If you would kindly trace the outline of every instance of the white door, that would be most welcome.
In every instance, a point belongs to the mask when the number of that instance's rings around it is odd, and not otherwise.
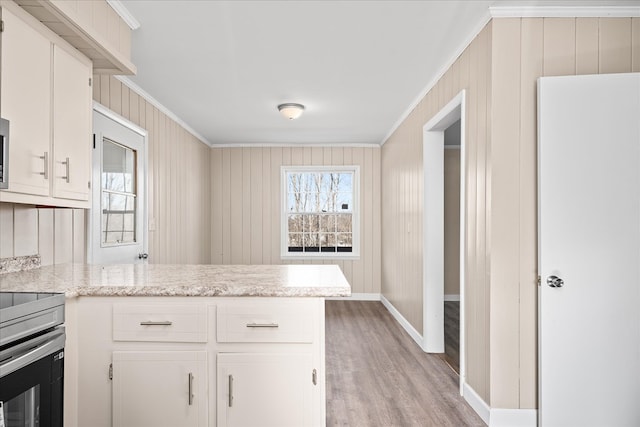
[[[146,131],[128,122],[101,106],[95,103],[93,116],[94,138],[92,211],[90,217],[89,263],[127,263],[144,262],[147,258],[146,189]]]
[[[539,312],[540,426],[640,426],[640,73],[592,76],[548,77],[539,79],[539,273],[541,277]]]

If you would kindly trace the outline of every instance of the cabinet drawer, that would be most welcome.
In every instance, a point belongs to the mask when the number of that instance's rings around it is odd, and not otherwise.
[[[207,313],[205,305],[145,305],[115,304],[113,308],[113,341],[144,341],[167,342],[207,342]]]
[[[258,343],[313,343],[313,318],[315,311],[315,306],[309,301],[292,301],[246,302],[240,301],[218,305],[217,310],[217,341],[237,343],[247,342]]]

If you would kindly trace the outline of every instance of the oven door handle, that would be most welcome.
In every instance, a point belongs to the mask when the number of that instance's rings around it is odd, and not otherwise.
[[[59,328],[53,331],[26,342],[20,344],[15,348],[11,348],[6,350],[0,354],[0,378],[19,370],[44,357],[56,351],[63,350],[65,343],[65,333],[63,328]]]

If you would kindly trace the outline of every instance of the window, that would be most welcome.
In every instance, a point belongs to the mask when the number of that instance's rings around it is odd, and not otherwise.
[[[102,192],[102,222],[101,245],[111,245],[132,243],[136,241],[136,223],[135,219],[136,209],[136,173],[135,169],[137,153],[132,149],[119,144],[104,137],[103,147]]]
[[[359,214],[358,210],[359,168],[355,166],[323,167],[282,167],[283,192],[282,237],[282,258],[339,258],[359,256]]]

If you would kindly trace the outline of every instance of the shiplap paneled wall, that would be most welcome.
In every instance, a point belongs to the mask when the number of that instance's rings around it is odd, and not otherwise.
[[[462,89],[467,89],[466,128],[466,209],[467,225],[465,240],[467,249],[465,294],[467,382],[491,408],[537,408],[536,333],[537,294],[536,141],[536,79],[540,76],[640,71],[640,18],[501,18],[492,20],[479,34],[388,140],[382,148],[382,198],[388,202],[382,205],[383,255],[382,292],[418,331],[422,329],[422,155],[422,126]],[[402,233],[408,221],[417,225],[415,233]]]
[[[353,293],[379,294],[381,288],[380,263],[381,255],[380,210],[380,148],[356,147],[352,148],[324,147],[248,147],[244,148],[212,148],[211,153],[211,210],[212,214],[211,251],[213,264],[265,264],[302,263],[298,261],[282,261],[280,257],[281,201],[281,165],[360,165],[361,256],[359,260],[328,260],[315,262],[327,264],[338,264],[351,284]]]
[[[148,131],[148,177],[149,263],[208,264],[211,260],[210,232],[211,228],[210,148],[162,112],[112,76],[104,75],[94,75],[93,96],[94,100]]]
[[[382,293],[418,331],[422,332],[423,298],[423,246],[423,166],[422,141],[424,124],[463,89],[467,89],[465,141],[467,141],[466,154],[466,206],[467,226],[465,238],[467,247],[465,273],[467,279],[465,293],[467,381],[482,398],[489,403],[489,293],[487,272],[488,264],[486,214],[489,207],[487,203],[487,156],[490,125],[489,109],[490,93],[492,24],[488,23],[439,81],[420,102],[382,147],[382,198],[387,202],[382,205]]]
[[[86,259],[85,217],[85,210],[79,209],[55,208],[37,208],[31,205],[0,203],[0,258],[8,258],[40,254],[41,260],[41,266],[71,262],[84,263]]]
[[[489,304],[491,308],[491,361],[491,405],[502,408],[536,408],[537,276],[537,165],[536,161],[537,145],[536,81],[538,77],[547,76],[634,72],[640,72],[640,18],[527,18],[523,19],[495,19],[493,26],[493,59],[491,165],[491,262],[490,267],[491,295]]]

